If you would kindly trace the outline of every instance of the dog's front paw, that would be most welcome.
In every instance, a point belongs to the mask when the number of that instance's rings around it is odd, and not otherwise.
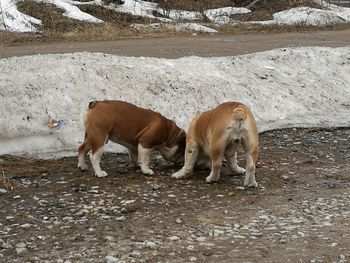
[[[249,187],[254,188],[252,187],[257,188],[258,186],[258,185],[256,181],[250,183],[246,182],[244,183],[244,187]]]
[[[144,168],[141,168],[143,174],[148,175],[154,175],[154,171],[149,168],[148,168],[142,167]]]
[[[246,170],[244,168],[237,166],[236,170],[235,168],[234,171],[236,174],[241,174],[239,175],[245,174]]]
[[[108,175],[107,172],[103,171],[99,171],[101,172],[95,173],[96,177],[100,177],[98,178],[102,177],[106,177]]]
[[[184,174],[182,170],[179,171],[171,175],[173,176],[170,176],[174,179],[180,179],[185,177],[185,172]]]
[[[218,178],[213,177],[212,175],[208,175],[210,176],[206,177],[206,182],[209,183],[209,184],[218,182]]]
[[[80,168],[80,170],[84,171],[88,170],[88,166],[84,163],[78,163],[78,168]]]

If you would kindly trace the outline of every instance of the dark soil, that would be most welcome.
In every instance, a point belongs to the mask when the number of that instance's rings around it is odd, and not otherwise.
[[[171,179],[171,174],[179,168],[154,156],[152,162],[156,176],[143,176],[139,170],[129,163],[126,154],[104,154],[102,166],[109,174],[107,178],[95,178],[92,171],[82,172],[77,169],[77,158],[65,158],[57,160],[42,160],[10,156],[0,156],[0,169],[4,175],[0,188],[5,189],[8,185],[8,192],[0,194],[0,262],[347,262],[350,258],[350,176],[350,129],[294,129],[274,131],[263,133],[260,138],[260,155],[257,166],[256,178],[260,186],[256,189],[243,189],[243,176],[222,175],[218,183],[210,185],[204,182],[209,171],[197,171],[189,178],[177,181]]]

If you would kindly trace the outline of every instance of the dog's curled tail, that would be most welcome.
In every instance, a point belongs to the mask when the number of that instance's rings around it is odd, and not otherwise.
[[[245,120],[246,118],[246,113],[244,109],[240,107],[235,108],[233,111],[233,115],[234,113],[235,118],[241,121]]]
[[[89,101],[88,109],[92,109],[99,101],[91,101],[90,103]]]

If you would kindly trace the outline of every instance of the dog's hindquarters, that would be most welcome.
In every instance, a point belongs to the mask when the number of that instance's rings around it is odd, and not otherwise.
[[[234,110],[235,119],[240,122],[239,126],[241,130],[240,140],[241,140],[244,149],[246,162],[246,173],[245,177],[244,186],[253,187],[257,187],[258,185],[255,179],[256,162],[258,157],[258,134],[255,120],[253,115],[249,109],[243,105],[241,105]],[[235,168],[242,171],[243,168],[239,169],[240,168],[237,164],[236,159],[231,159],[231,164],[232,168]]]
[[[95,107],[97,103],[95,100],[94,102],[90,102],[89,107],[85,115],[84,119],[85,133],[85,137],[84,142],[80,145],[79,150],[79,161],[78,165],[82,170],[86,170],[87,166],[85,162],[85,156],[91,149],[90,160],[92,165],[96,176],[99,177],[104,177],[108,174],[100,169],[100,160],[103,154],[104,146],[108,139],[108,135],[109,129],[106,129],[105,125],[105,121],[101,121],[105,116],[98,111],[96,111],[94,107]]]

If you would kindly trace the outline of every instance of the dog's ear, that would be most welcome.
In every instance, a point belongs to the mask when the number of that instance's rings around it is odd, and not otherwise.
[[[99,102],[97,101],[91,101],[88,106],[89,109],[91,109]]]

